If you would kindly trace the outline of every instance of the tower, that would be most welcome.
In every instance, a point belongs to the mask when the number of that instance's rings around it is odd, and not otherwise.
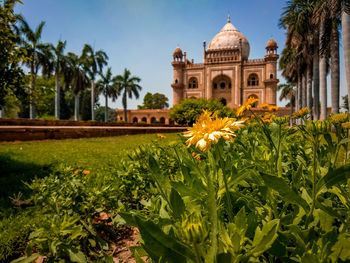
[[[266,90],[265,97],[266,95],[266,103],[276,105],[276,95],[277,83],[279,82],[277,78],[277,61],[279,57],[277,53],[278,46],[275,40],[271,38],[267,43],[266,48],[267,53],[264,58],[264,59],[266,63],[266,74],[265,78]]]
[[[183,98],[184,80],[184,73],[185,63],[183,59],[183,53],[179,46],[174,50],[173,55],[173,60],[171,64],[172,64],[173,68],[173,84],[172,82],[171,86],[173,89],[173,105],[179,104]]]

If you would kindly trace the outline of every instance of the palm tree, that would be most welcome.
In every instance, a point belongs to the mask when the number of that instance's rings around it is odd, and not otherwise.
[[[105,97],[105,122],[108,122],[108,97],[111,97],[114,102],[120,94],[119,85],[118,87],[117,81],[115,76],[114,78],[111,71],[111,67],[108,67],[106,72],[105,75],[101,73],[100,75],[102,79],[97,82],[96,87],[99,92],[99,93],[103,93]]]
[[[68,52],[66,59],[67,61],[67,65],[66,63],[67,68],[64,72],[64,83],[66,86],[71,84],[72,86],[72,90],[75,97],[74,110],[74,116],[76,121],[80,120],[79,119],[79,112],[80,96],[80,92],[86,89],[86,88],[89,84],[89,80],[85,70],[83,61],[82,56],[78,57],[75,53]]]
[[[281,93],[279,99],[281,101],[284,99],[286,99],[290,101],[290,110],[291,110],[290,114],[292,117],[293,112],[293,108],[295,105],[295,91],[294,87],[292,83],[286,82],[288,83],[279,84],[277,87],[277,91],[281,91]]]
[[[103,65],[107,65],[108,56],[105,52],[101,50],[95,51],[90,45],[86,44],[85,45],[83,49],[83,53],[84,63],[90,77],[91,83],[91,120],[95,120],[94,114],[95,90],[95,79],[97,74],[102,72]]]
[[[60,120],[60,75],[62,75],[64,70],[66,67],[66,59],[63,53],[66,45],[66,41],[62,42],[63,41],[58,41],[58,43],[56,47],[52,45],[50,45],[50,50],[51,48],[53,55],[54,53],[52,64],[53,62],[53,66],[55,73],[55,117]]]
[[[341,21],[342,33],[343,45],[344,59],[346,72],[347,86],[348,94],[348,98],[350,98],[350,4],[349,0],[338,0],[340,1],[340,5]],[[349,107],[349,113],[350,111],[350,105]]]
[[[125,69],[123,75],[118,75],[116,78],[117,83],[121,92],[123,93],[122,98],[122,102],[124,109],[124,121],[127,122],[127,96],[131,99],[134,94],[136,98],[139,98],[139,91],[141,91],[142,87],[138,84],[141,80],[139,77],[135,76],[131,76],[131,72],[129,70]]]
[[[24,47],[30,60],[26,62],[30,70],[30,88],[29,92],[30,96],[30,110],[29,114],[31,119],[35,119],[35,83],[38,70],[40,63],[40,58],[42,58],[40,51],[46,46],[40,42],[42,32],[45,22],[41,22],[36,28],[35,30],[32,30],[26,21],[22,19],[20,29],[24,37],[23,41]]]

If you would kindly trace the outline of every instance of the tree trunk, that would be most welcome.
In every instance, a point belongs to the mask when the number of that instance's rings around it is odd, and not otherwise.
[[[30,91],[29,98],[30,96],[29,103],[30,101],[29,110],[29,115],[30,119],[35,119],[35,107],[34,92],[35,84],[34,67],[34,60],[31,62],[31,66],[30,87]],[[34,59],[34,57],[32,58]]]
[[[321,113],[321,120],[326,120],[327,116],[327,78],[326,63],[326,59],[323,55],[320,59],[320,93]]]
[[[105,96],[105,122],[108,122],[108,97],[106,93]]]
[[[302,109],[302,75],[300,74],[298,74],[298,78],[297,91],[298,89],[297,96],[297,102],[298,106],[297,110],[298,110]]]
[[[339,113],[339,97],[340,83],[339,74],[340,76],[339,67],[339,33],[337,29],[338,28],[333,28],[331,34],[330,52],[331,58],[331,90],[332,110],[332,114],[336,114]]]
[[[92,79],[91,88],[91,120],[95,121],[93,120],[95,120],[94,107],[95,98],[93,97],[95,97],[94,92],[95,86],[94,79]]]
[[[123,100],[124,112],[124,122],[127,122],[127,100],[126,91],[123,96]]]
[[[326,120],[327,116],[327,73],[326,58],[323,54],[322,56],[321,54],[319,63],[320,63],[320,92],[321,112],[321,120]],[[320,38],[321,40],[323,33],[324,35],[324,22],[321,22],[320,33]]]
[[[314,44],[313,64],[313,91],[314,95],[313,100],[313,118],[314,120],[318,120],[320,115],[319,108],[319,88],[320,90],[319,81],[319,76],[320,78],[319,71],[319,44],[318,35],[316,32],[315,36],[316,36]]]
[[[57,70],[56,69],[55,78],[55,117],[58,119],[60,119],[60,90],[59,75]]]
[[[79,91],[76,95],[75,93],[75,105],[74,109],[75,121],[79,121],[79,109],[80,97],[80,93]]]
[[[302,108],[307,107],[307,76],[307,72],[304,72],[302,76]]]
[[[290,103],[290,126],[294,125],[293,124],[293,117],[292,119],[293,113],[293,101],[291,98]]]
[[[311,112],[312,110],[312,66],[313,65],[309,64],[307,66],[307,84],[307,91],[306,98],[307,96],[307,101],[306,105]]]
[[[347,88],[349,101],[350,99],[350,14],[348,14],[344,11],[342,11],[341,21],[342,29],[343,48],[344,56],[344,60],[346,72]],[[349,104],[349,113],[350,111],[350,102]]]
[[[5,116],[5,111],[4,106],[0,106],[0,118],[4,118]]]

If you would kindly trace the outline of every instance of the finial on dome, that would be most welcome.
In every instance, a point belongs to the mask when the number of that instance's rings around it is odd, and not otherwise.
[[[230,23],[230,14],[228,14],[228,17],[227,22]]]

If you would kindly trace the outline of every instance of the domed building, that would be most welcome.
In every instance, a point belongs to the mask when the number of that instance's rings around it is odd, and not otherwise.
[[[277,42],[271,38],[266,45],[266,56],[262,59],[249,59],[250,45],[246,37],[230,23],[230,17],[228,17],[227,24],[216,34],[207,47],[205,40],[203,44],[203,63],[196,63],[187,59],[186,54],[178,47],[174,50],[172,63],[173,69],[173,81],[171,85],[173,89],[173,105],[179,104],[184,98],[203,98],[207,99],[214,98],[218,99],[225,105],[233,109],[238,107],[250,97],[259,98],[259,103],[255,105],[264,104],[276,105],[276,90],[278,81],[277,76],[277,61],[279,57],[277,53]],[[156,123],[171,124],[169,110],[166,109],[162,110],[127,110],[128,121],[135,123]],[[118,120],[123,122],[123,110],[117,110]]]
[[[264,103],[276,105],[276,89],[278,81],[277,76],[277,61],[279,57],[277,53],[277,44],[275,40],[271,39],[267,42],[266,49],[267,53],[263,59],[249,59],[250,47],[249,42],[245,36],[230,23],[230,17],[228,17],[227,24],[216,34],[207,47],[205,40],[203,43],[203,63],[196,63],[187,59],[186,54],[178,47],[174,50],[172,63],[173,69],[173,82],[171,85],[173,89],[173,105],[179,104],[184,98],[204,98],[208,99],[213,98],[219,99],[222,103],[232,108],[237,108],[246,100],[250,97],[258,98],[260,104]]]

